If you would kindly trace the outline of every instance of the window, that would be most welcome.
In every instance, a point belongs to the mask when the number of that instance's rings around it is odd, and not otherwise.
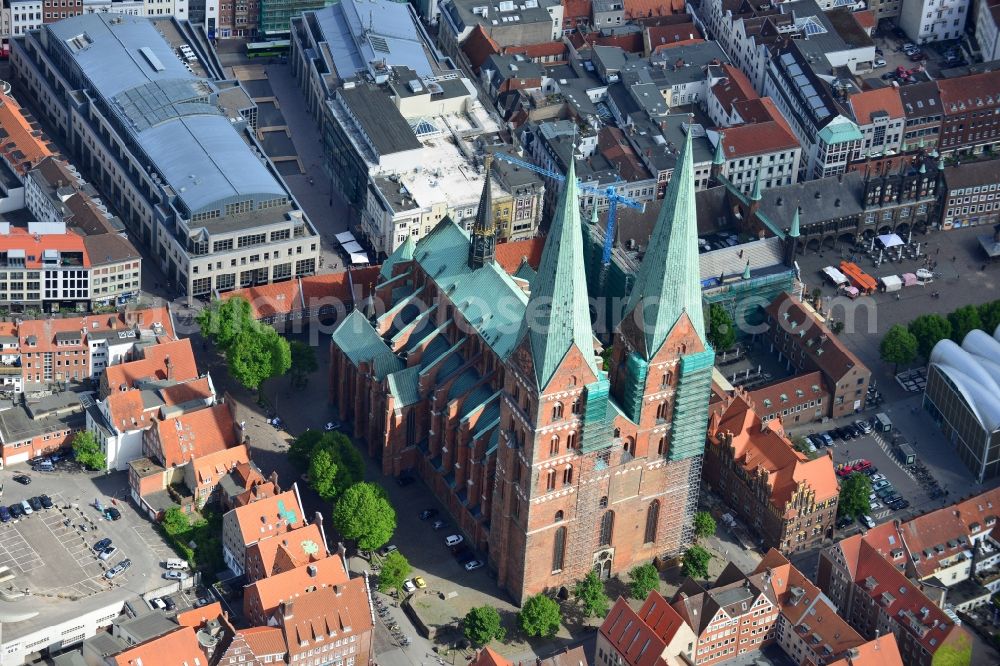
[[[567,450],[571,450],[575,448],[577,436],[577,432],[570,432],[567,436]]]
[[[614,522],[614,511],[606,511],[602,517],[600,527],[599,546],[608,546],[612,543]]]
[[[550,456],[558,455],[559,451],[559,437],[557,436],[553,436],[550,442]]]
[[[664,435],[659,438],[657,449],[657,455],[664,455],[666,451],[666,436]]]
[[[671,383],[672,377],[672,373],[668,372],[662,376],[660,388],[665,389],[669,387]]]
[[[564,518],[564,513],[561,509],[555,513],[554,522],[561,522]]]
[[[565,552],[566,531],[565,527],[558,527],[555,533],[553,548],[552,571],[554,572],[559,571],[563,568]]]
[[[573,480],[573,469],[572,465],[568,465],[564,470],[563,475],[563,484],[566,485],[571,484]]]
[[[666,420],[667,407],[667,403],[668,402],[664,401],[658,404],[656,412],[656,417],[657,421],[662,421]]]
[[[563,415],[563,404],[560,402],[554,404],[552,412],[552,419],[557,420],[562,419]]]
[[[650,503],[647,512],[644,543],[652,543],[656,541],[658,520],[660,504],[658,500],[655,500]]]
[[[602,496],[599,501],[599,507],[603,509],[608,507],[608,497],[606,496]]]

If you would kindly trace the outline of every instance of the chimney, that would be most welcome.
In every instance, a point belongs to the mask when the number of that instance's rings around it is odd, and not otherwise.
[[[165,356],[165,364],[167,375],[167,380],[174,380],[174,366],[169,355]]]
[[[335,596],[339,597],[342,595],[343,587],[343,586],[338,584],[333,586],[333,591],[334,589]]]
[[[309,564],[311,565],[307,565],[307,573],[310,578],[316,578],[318,575],[318,568],[313,564]]]
[[[281,614],[284,619],[288,619],[293,617],[293,601],[289,600],[282,603],[281,610]]]

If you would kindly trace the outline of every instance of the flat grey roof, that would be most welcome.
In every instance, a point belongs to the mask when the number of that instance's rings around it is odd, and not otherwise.
[[[352,88],[344,88],[337,91],[379,153],[383,155],[408,150],[420,149],[422,145],[417,139],[410,125],[382,90],[364,85],[360,85]]]
[[[30,409],[23,406],[17,406],[0,412],[0,441],[6,444],[22,442],[38,436],[61,430],[77,430],[82,428],[86,421],[83,407],[74,393],[67,393],[72,399],[77,400],[76,408],[71,411],[69,406],[48,405],[42,402],[32,405]],[[39,416],[32,419],[33,413]]]
[[[51,37],[59,41],[90,83],[94,93],[105,99],[191,214],[219,208],[232,201],[252,198],[258,201],[287,196],[287,192],[213,103],[211,97],[217,90],[213,83],[189,73],[166,41],[148,19],[119,14],[85,14],[44,26]]]

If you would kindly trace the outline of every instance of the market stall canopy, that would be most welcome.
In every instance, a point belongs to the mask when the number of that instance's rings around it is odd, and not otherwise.
[[[364,254],[365,252],[364,248],[360,244],[355,241],[351,241],[343,244],[343,250],[352,255],[357,253]]]
[[[354,253],[350,253],[351,263],[354,265],[362,265],[370,263],[369,258],[367,254],[362,252],[360,253]]]
[[[346,231],[335,235],[338,242],[343,245],[352,242],[356,242],[356,239],[350,231]]]
[[[902,245],[904,245],[904,241],[896,234],[886,234],[878,236],[878,239],[882,245],[886,249]]]

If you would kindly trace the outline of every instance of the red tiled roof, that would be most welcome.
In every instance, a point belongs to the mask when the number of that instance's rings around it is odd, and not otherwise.
[[[57,346],[55,338],[57,333],[81,333],[79,348],[85,347],[83,336],[91,333],[115,330],[125,330],[137,325],[141,331],[150,331],[153,323],[161,323],[163,327],[163,339],[170,340],[175,339],[172,321],[166,307],[138,310],[127,310],[113,314],[92,315],[80,317],[52,318],[25,320],[16,326],[16,333],[19,337],[19,344],[23,351],[40,352],[52,352],[66,350],[66,345]],[[34,338],[35,345],[28,345],[27,338]]]
[[[262,657],[269,655],[284,655],[287,650],[282,630],[277,627],[270,627],[260,626],[239,630],[238,635],[242,636],[255,656]]]
[[[857,368],[868,371],[859,359],[812,313],[804,307],[800,301],[784,291],[764,310],[781,326],[796,324],[796,328],[805,332],[804,336],[791,336],[794,342],[831,381],[838,382],[851,370]],[[816,353],[821,349],[822,353]]]
[[[877,20],[873,11],[869,10],[853,11],[853,17],[860,27],[868,34],[877,24]]]
[[[515,273],[521,265],[522,260],[527,259],[529,265],[536,270],[539,266],[545,239],[540,237],[536,237],[531,239],[497,244],[495,251],[495,260],[509,274]]]
[[[904,113],[898,87],[887,86],[883,88],[868,90],[849,96],[849,102],[857,122],[861,125],[867,125],[873,122],[873,117],[876,113],[885,112],[893,119],[904,119]]]
[[[800,483],[812,488],[817,502],[823,502],[837,496],[839,491],[832,460],[827,454],[811,460],[795,449],[789,440],[771,427],[764,427],[755,411],[751,408],[743,394],[736,394],[715,421],[709,435],[714,444],[718,434],[732,433],[733,459],[749,473],[762,469],[768,472],[771,489],[770,503],[778,510],[783,511]]]
[[[48,250],[55,250],[61,253],[80,253],[82,267],[88,268],[92,265],[85,246],[83,236],[72,232],[68,232],[61,234],[32,234],[24,227],[10,227],[8,233],[0,235],[0,251],[22,250],[25,254],[25,267],[31,269],[40,268],[43,264],[43,253]]]
[[[795,375],[784,380],[753,390],[748,393],[751,402],[757,411],[765,416],[780,408],[782,395],[792,398],[797,396],[797,391],[802,391],[806,397],[810,400],[825,396],[827,392],[822,380],[821,373],[814,372]],[[766,406],[765,401],[770,401]]]
[[[308,309],[314,307],[313,302],[320,299],[337,299],[345,303],[351,303],[364,300],[374,289],[379,280],[380,264],[351,270],[340,273],[316,275],[302,278],[301,285],[302,299]],[[350,293],[353,285],[354,294]]]
[[[247,572],[252,569],[257,565],[263,577],[268,577],[324,557],[328,555],[321,531],[317,525],[312,523],[294,530],[262,539],[248,547],[246,552]]]
[[[233,515],[240,530],[244,545],[252,544],[264,538],[294,530],[304,524],[303,510],[294,491],[290,490],[271,497],[236,508]]]
[[[146,347],[142,359],[110,366],[104,371],[109,389],[115,391],[134,388],[139,381],[162,381],[170,378],[179,382],[185,382],[198,378],[198,370],[189,338],[183,339]]]
[[[286,315],[301,311],[303,307],[313,309],[326,303],[334,304],[334,300],[347,305],[366,297],[373,289],[374,284],[378,281],[378,272],[381,266],[376,265],[347,271],[320,274],[281,282],[230,291],[219,295],[222,300],[238,297],[248,301],[257,320],[280,315]],[[354,293],[350,292],[353,284]]]
[[[208,377],[202,377],[160,389],[159,393],[165,404],[169,406],[181,405],[196,400],[204,400],[213,397],[213,390]]]
[[[348,636],[358,636],[371,631],[373,627],[372,617],[365,580],[360,577],[303,594],[286,603],[281,620],[289,655],[294,658],[303,652],[315,649],[324,642],[332,643]]]
[[[151,417],[147,417],[141,391],[129,390],[127,391],[114,391],[107,397],[107,406],[111,423],[115,428],[121,432],[144,429],[150,426],[154,422]]]
[[[663,16],[680,13],[684,12],[685,4],[684,0],[624,0],[624,9],[626,18],[640,18],[654,16]]]
[[[179,625],[197,629],[209,621],[219,618],[222,614],[222,610],[220,602],[215,602],[199,608],[194,608],[178,613],[175,619]]]
[[[219,404],[158,422],[156,428],[163,458],[161,462],[167,468],[185,463],[193,459],[237,445],[236,429],[231,412],[227,404]]]
[[[657,636],[653,631],[628,604],[624,598],[619,597],[599,629],[600,632],[611,645],[622,655],[629,666],[654,666],[666,647],[666,642]],[[675,610],[670,608],[677,620],[683,622]]]
[[[293,279],[280,282],[255,286],[236,290],[220,294],[221,301],[239,297],[248,301],[256,319],[261,319],[279,314],[287,314],[301,308],[301,291],[298,279]]]
[[[689,43],[700,41],[702,36],[697,27],[691,22],[676,24],[648,26],[645,30],[644,38],[650,50],[655,52],[662,48],[666,48],[683,43]]]
[[[254,582],[246,587],[244,593],[245,606],[248,617],[252,616],[250,602],[256,599],[266,617],[274,612],[282,602],[301,599],[309,589],[318,589],[328,586],[344,584],[348,582],[348,576],[339,557],[331,556],[308,565],[289,570]],[[356,579],[364,585],[364,579]]]
[[[15,171],[22,176],[32,167],[40,162],[45,158],[54,154],[50,148],[41,132],[32,128],[17,102],[9,96],[0,93],[0,127],[6,132],[6,136],[0,140],[0,150]]]
[[[518,54],[526,56],[530,59],[550,57],[568,56],[568,48],[566,44],[561,41],[553,41],[533,44],[503,47],[503,53],[514,55]]]
[[[988,72],[946,79],[941,79],[936,81],[940,96],[943,110],[945,114],[961,114],[979,108],[987,108],[985,98],[992,93],[994,100],[994,106],[998,105],[996,91],[1000,90],[1000,69]],[[964,104],[966,109],[959,108]],[[958,107],[953,110],[952,105]]]
[[[122,652],[113,658],[115,666],[152,666],[165,663],[163,655],[170,655],[169,662],[172,666],[207,666],[208,660],[206,656],[202,651],[194,631],[191,627],[184,626],[167,634],[150,640]]]
[[[505,658],[490,647],[483,647],[470,663],[470,666],[513,666],[513,663]]]
[[[477,72],[491,55],[495,55],[500,53],[500,45],[494,40],[489,35],[481,25],[477,24],[461,46],[462,50],[466,55],[473,70]]]
[[[758,99],[759,96],[744,73],[734,66],[728,63],[720,65],[727,78],[721,80],[712,87],[712,93],[718,100],[724,109],[729,110],[737,101]]]
[[[239,464],[249,462],[249,454],[245,443],[234,447],[212,452],[194,459],[191,464],[196,484],[201,485],[209,483],[217,484],[220,478],[228,473]]]
[[[600,130],[598,140],[598,151],[615,166],[622,177],[628,181],[643,180],[651,175],[636,154],[634,149],[625,136],[625,132],[616,127],[610,126]]]
[[[854,648],[849,656],[831,663],[827,666],[904,666],[894,634],[889,633]]]

